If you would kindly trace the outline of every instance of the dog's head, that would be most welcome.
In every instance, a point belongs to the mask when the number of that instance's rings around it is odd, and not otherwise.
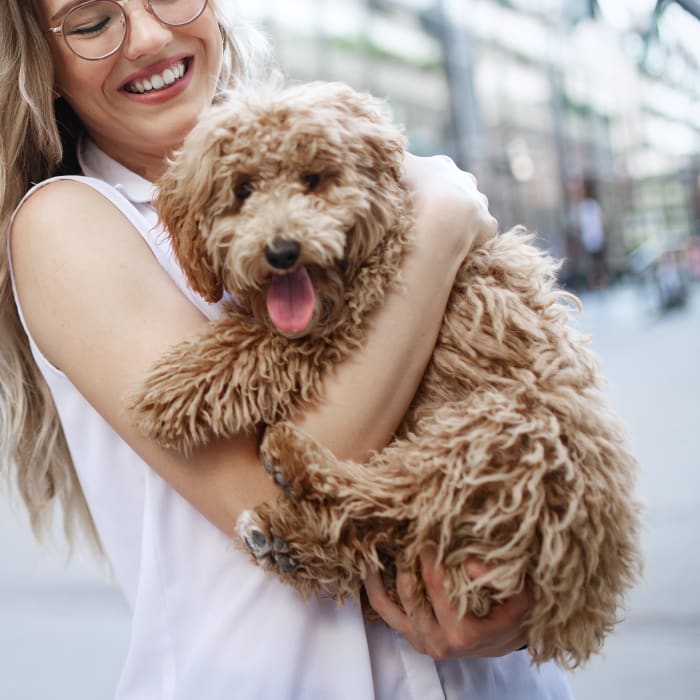
[[[172,237],[173,248],[192,288],[211,302],[221,299],[224,289],[236,296],[259,320],[289,337],[308,335],[333,316],[355,274],[400,215],[406,200],[400,177],[405,142],[402,132],[384,115],[379,101],[341,84],[315,83],[289,89],[233,93],[221,104],[214,106],[190,133],[159,184],[156,202],[159,216]]]

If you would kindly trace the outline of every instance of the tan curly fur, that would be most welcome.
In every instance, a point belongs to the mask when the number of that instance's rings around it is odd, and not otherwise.
[[[324,377],[364,341],[370,315],[398,277],[402,256],[410,242],[413,223],[410,198],[399,180],[405,139],[374,100],[343,85],[318,83],[285,90],[236,94],[210,111],[188,138],[160,184],[157,207],[192,287],[213,302],[226,290],[237,297],[224,318],[171,350],[151,372],[129,405],[139,428],[164,444],[187,451],[215,437],[267,427],[261,448],[266,467],[285,492],[278,500],[243,515],[238,529],[258,562],[304,593],[360,599],[364,574],[379,566],[392,593],[396,564],[408,567],[421,587],[419,550],[433,542],[447,571],[447,589],[462,613],[488,614],[491,606],[528,587],[533,596],[527,641],[535,663],[553,659],[573,668],[599,649],[618,618],[624,595],[641,571],[639,507],[632,494],[637,464],[628,449],[623,427],[605,401],[599,369],[586,340],[569,327],[569,311],[576,300],[556,287],[557,263],[533,245],[533,237],[519,228],[484,243],[466,259],[455,283],[433,357],[414,401],[393,443],[364,464],[341,461],[286,421],[294,412],[321,399]],[[301,332],[281,332],[270,319],[265,303],[273,272],[264,252],[282,239],[299,243],[300,253],[294,269],[305,265],[316,293],[313,319]],[[462,562],[473,556],[489,564],[489,574],[469,579]]]

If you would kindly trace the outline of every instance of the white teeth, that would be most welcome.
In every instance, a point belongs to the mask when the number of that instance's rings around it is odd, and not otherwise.
[[[154,90],[160,90],[175,83],[184,76],[186,69],[184,60],[165,69],[161,74],[156,74],[147,79],[133,81],[124,87],[129,92],[142,94]]]

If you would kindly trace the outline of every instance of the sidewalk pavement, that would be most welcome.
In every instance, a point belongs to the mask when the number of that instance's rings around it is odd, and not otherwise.
[[[700,460],[700,289],[695,287],[689,306],[660,316],[642,302],[634,286],[584,297],[584,312],[579,324],[590,333],[608,379],[611,401],[627,423],[634,451],[642,465],[638,490],[647,506],[643,539],[646,561],[643,582],[630,594],[626,621],[609,637],[602,656],[594,659],[586,669],[573,673],[572,682],[577,700],[611,700],[623,697],[638,700],[697,700],[700,696]]]

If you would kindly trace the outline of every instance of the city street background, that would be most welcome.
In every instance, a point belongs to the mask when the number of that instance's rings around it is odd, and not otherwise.
[[[700,387],[700,289],[696,290],[688,306],[662,315],[652,311],[635,286],[624,286],[584,296],[584,313],[575,323],[593,335],[593,346],[602,360],[612,401],[629,426],[632,443],[642,465],[638,491],[648,504],[644,542],[647,560],[644,580],[630,597],[627,619],[607,641],[603,655],[571,677],[577,700],[697,700],[700,686],[700,520],[700,462],[698,456],[698,426]],[[2,500],[0,504],[0,555],[4,563],[0,570],[0,700],[105,700],[113,695],[128,642],[128,611],[120,595],[83,556],[66,566],[64,547],[39,549],[33,542],[25,521]]]
[[[572,321],[591,334],[609,381],[610,399],[629,427],[632,444],[642,466],[638,490],[648,505],[643,538],[647,559],[644,581],[630,594],[627,618],[607,641],[603,654],[571,677],[577,700],[698,700],[700,692],[700,220],[700,0],[254,0],[218,0],[235,24],[244,15],[261,27],[289,80],[341,80],[386,99],[397,121],[405,125],[411,150],[419,154],[445,153],[476,175],[503,230],[519,223],[538,233],[540,245],[565,260],[560,280],[584,298],[583,316]],[[100,700],[112,697],[128,645],[129,616],[126,604],[103,570],[79,551],[67,565],[67,550],[59,532],[43,549],[34,544],[22,509],[13,509],[0,493],[0,700]]]

